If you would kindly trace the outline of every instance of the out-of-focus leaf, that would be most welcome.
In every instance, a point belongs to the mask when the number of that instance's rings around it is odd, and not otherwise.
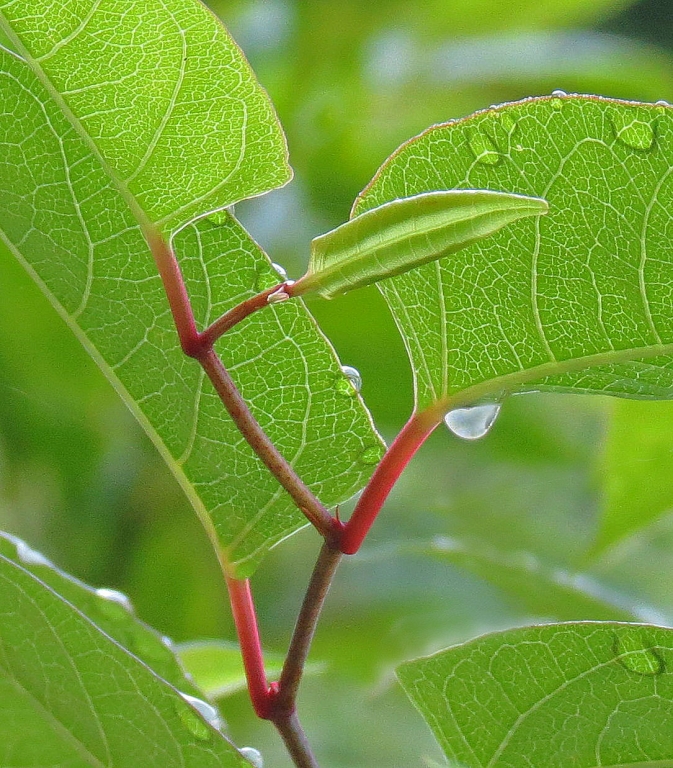
[[[398,150],[359,197],[353,212],[355,216],[389,200],[434,189],[471,188],[503,189],[548,200],[550,215],[516,222],[500,232],[451,256],[380,284],[409,351],[415,377],[417,408],[435,405],[445,411],[507,392],[539,390],[590,392],[652,399],[673,397],[673,266],[667,245],[673,189],[667,177],[673,154],[673,111],[668,106],[632,104],[597,98],[559,95],[494,108],[456,122],[432,128]]]
[[[307,274],[298,281],[292,290],[293,296],[314,292],[328,299],[340,294],[407,271],[452,253],[497,231],[508,224],[521,218],[547,213],[546,201],[517,195],[477,190],[453,190],[418,195],[413,197],[395,200],[368,211],[312,241],[311,257]]]
[[[552,768],[610,766],[634,766],[665,768],[673,759],[673,732],[670,727],[670,715],[673,704],[673,630],[645,625],[584,622],[522,628],[488,635],[429,657],[409,662],[398,668],[398,676],[405,690],[422,713],[448,757],[464,768]]]
[[[532,552],[507,552],[473,542],[437,537],[425,551],[429,555],[467,570],[485,580],[503,592],[506,600],[530,612],[533,617],[562,621],[591,619],[596,620],[650,620],[657,612],[640,601],[607,586],[589,573],[573,572],[547,565]]]
[[[241,768],[248,763],[217,729],[217,711],[202,701],[187,699],[119,645],[36,576],[0,554],[0,761],[3,765],[42,766],[139,768],[145,767]]]
[[[239,575],[250,574],[267,549],[306,522],[228,419],[197,365],[181,354],[164,292],[128,199],[119,194],[113,175],[61,109],[61,104],[18,57],[2,51],[0,66],[0,139],[8,150],[0,158],[0,203],[4,210],[0,233],[12,253],[30,273],[103,370],[158,447],[212,536],[225,551],[232,570]],[[359,490],[384,450],[361,401],[347,384],[331,348],[301,305],[270,310],[228,335],[217,347],[252,409],[277,446],[327,504],[337,504]],[[206,220],[184,227],[174,239],[198,321],[205,326],[221,313],[279,278],[267,258],[232,218],[219,228]],[[276,131],[277,125],[258,115],[257,132]],[[255,182],[268,189],[274,163]],[[176,148],[173,158],[178,172],[186,160]],[[123,25],[117,31],[124,42]]]
[[[595,550],[602,550],[646,526],[663,514],[673,509],[673,405],[669,403],[644,403],[623,401],[614,404],[600,468],[604,506]]]

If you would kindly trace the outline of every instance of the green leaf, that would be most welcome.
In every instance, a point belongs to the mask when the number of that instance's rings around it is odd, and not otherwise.
[[[0,555],[0,763],[14,766],[20,754],[22,767],[54,766],[136,768],[149,767],[238,768],[247,765],[242,756],[181,694],[87,619],[74,606],[21,566]]]
[[[452,253],[497,231],[508,224],[521,218],[546,213],[547,206],[544,200],[495,192],[472,190],[455,190],[422,194],[392,201],[354,218],[337,228],[313,240],[307,274],[298,281],[292,291],[295,296],[314,291],[327,299],[385,278],[404,273],[416,267]]]
[[[559,621],[588,619],[601,620],[646,620],[655,614],[655,610],[604,584],[590,573],[575,572],[551,566],[532,552],[519,551],[507,552],[480,542],[438,536],[430,546],[421,551],[441,560],[465,569],[494,585],[516,607],[539,619],[553,619]]]
[[[673,509],[673,489],[669,480],[673,463],[673,403],[644,403],[623,401],[614,404],[599,471],[604,499],[604,503],[595,551],[603,550],[643,528],[665,513]]]
[[[127,596],[115,590],[93,588],[59,569],[41,553],[31,548],[23,541],[9,534],[0,532],[0,555],[28,571],[78,610],[116,642],[144,662],[159,676],[183,692],[197,697],[203,694],[203,689],[197,688],[185,673],[174,652],[172,643],[134,615],[132,604]]]
[[[489,635],[398,667],[398,676],[405,690],[424,716],[450,761],[464,768],[552,768],[609,766],[627,768],[668,768],[673,762],[673,732],[670,727],[673,698],[673,630],[653,626],[612,623],[584,622],[521,628]]]
[[[233,426],[196,363],[182,355],[161,282],[136,219],[99,159],[24,62],[9,53],[0,52],[0,162],[0,237],[29,272],[102,369],[158,447],[235,574],[249,576],[267,549],[306,523],[304,518]],[[300,302],[288,302],[249,319],[219,342],[217,347],[255,415],[281,451],[327,505],[340,503],[361,488],[384,450],[364,406],[344,377],[334,353]],[[234,219],[228,216],[220,227],[205,219],[183,228],[173,239],[198,321],[203,328],[226,310],[279,279],[270,262]]]
[[[36,99],[33,110],[49,99],[97,158],[137,216],[153,222],[169,232],[195,217],[278,186],[290,179],[284,137],[269,100],[235,43],[215,16],[196,0],[149,0],[140,4],[121,0],[81,0],[66,4],[52,0],[5,0],[0,3],[0,25],[41,82],[45,91],[30,88]]]
[[[670,170],[673,159],[673,110],[664,105],[640,105],[593,97],[554,95],[490,109],[460,121],[432,128],[399,149],[383,167],[353,207],[355,216],[395,198],[441,189],[488,188],[541,197],[549,202],[549,216],[518,221],[502,231],[447,258],[395,278],[380,286],[405,340],[414,370],[418,408],[437,403],[445,410],[473,403],[486,396],[540,389],[600,393],[643,398],[673,397],[673,266],[668,245],[673,186]]]

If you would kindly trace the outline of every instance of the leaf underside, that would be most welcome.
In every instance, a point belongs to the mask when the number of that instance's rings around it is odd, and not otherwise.
[[[135,768],[142,765],[151,768],[241,768],[247,764],[234,747],[170,686],[32,574],[0,554],[0,765],[39,768],[46,766]]]
[[[382,167],[354,205],[354,216],[398,197],[441,189],[486,188],[545,198],[549,204],[548,216],[518,221],[484,241],[380,285],[406,343],[415,377],[417,405],[422,408],[439,401],[449,408],[502,392],[547,389],[645,398],[673,397],[673,256],[669,246],[673,205],[673,108],[661,105],[643,105],[585,96],[554,96],[527,100],[490,109],[467,118],[432,128],[400,148]]]
[[[492,634],[398,667],[398,678],[431,728],[450,761],[464,768],[593,768],[597,766],[629,768],[669,768],[673,763],[673,731],[670,726],[673,707],[673,630],[646,625],[586,622],[520,628]]]
[[[183,227],[185,217],[275,186],[287,177],[283,138],[274,115],[247,113],[247,131],[269,134],[277,149],[243,143],[250,185],[233,176],[214,198],[192,187],[194,206],[183,202],[182,174],[201,162],[188,137],[164,168],[175,217],[150,206],[138,216],[134,206],[149,201],[153,183],[142,174],[144,192],[120,181],[110,158],[100,155],[107,143],[82,133],[82,123],[72,119],[52,90],[21,58],[0,50],[0,206],[3,210],[0,237],[33,277],[105,373],[156,444],[236,575],[249,575],[270,547],[305,524],[305,519],[234,428],[196,363],[182,356],[161,282],[140,230],[139,219],[148,216],[183,226],[173,240],[200,327],[204,327],[221,313],[279,280],[267,257],[232,217],[222,214],[219,225],[203,219]],[[261,426],[326,505],[341,503],[363,486],[384,448],[362,403],[342,373],[334,353],[301,303],[289,302],[247,320],[216,345]],[[230,71],[226,60],[219,63],[221,77],[245,81],[253,102],[268,103],[246,66]],[[104,33],[123,44],[137,8],[121,21],[111,12]],[[217,22],[197,2],[195,25]],[[189,131],[206,130],[211,111],[204,109],[204,122],[191,124]],[[171,29],[186,19],[166,13],[165,26]],[[35,45],[40,36],[24,31],[25,45]],[[170,117],[157,144],[170,139]],[[119,117],[114,109],[106,130],[113,130]],[[241,54],[227,36],[229,57]],[[96,91],[95,70],[90,59],[91,91]],[[214,77],[208,66],[197,81]],[[57,49],[69,51],[77,37]],[[137,87],[141,93],[148,83],[141,79]],[[180,112],[183,129],[189,118]],[[227,120],[218,129],[227,134]],[[10,3],[15,14],[21,3]]]

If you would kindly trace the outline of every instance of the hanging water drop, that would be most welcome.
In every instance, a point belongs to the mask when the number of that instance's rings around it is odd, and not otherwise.
[[[257,749],[250,747],[243,747],[238,750],[246,759],[246,760],[254,766],[254,768],[263,768],[264,764],[263,756]]]
[[[556,89],[552,91],[552,97],[557,98],[563,98],[567,96],[568,94],[564,90],[558,89]]]
[[[217,730],[221,728],[223,724],[218,711],[215,707],[199,698],[180,692],[180,696],[185,700],[187,706],[180,705],[178,709],[178,714],[183,723],[193,735],[202,740],[206,740],[211,738],[212,734],[206,723]]]
[[[625,114],[621,111],[614,111],[610,116],[616,139],[631,149],[640,150],[649,150],[652,146],[654,142],[654,129],[651,122],[634,118],[628,113]]]
[[[642,676],[654,676],[665,672],[665,662],[659,651],[643,642],[642,631],[638,627],[631,630],[625,630],[616,635],[613,649],[619,664],[629,671]]]
[[[490,431],[498,416],[501,407],[499,403],[489,403],[468,407],[455,409],[446,414],[444,421],[450,431],[460,438],[468,440],[475,440],[484,436]]]
[[[474,130],[469,138],[469,145],[474,155],[477,162],[491,166],[497,165],[502,159],[501,154],[491,138],[480,130]]]
[[[666,107],[671,107],[671,103],[667,101],[662,99],[663,100],[658,100],[655,104],[656,106],[661,107],[668,108]]]
[[[26,543],[19,539],[14,539],[17,555],[20,561],[25,565],[54,567],[54,564],[44,555],[28,546]]]
[[[502,126],[508,134],[512,134],[517,126],[517,123],[513,116],[508,112],[504,112],[500,113],[500,121]]]
[[[344,376],[338,376],[335,387],[338,393],[346,396],[351,397],[360,392],[362,384],[362,378],[359,372],[354,367],[348,366],[342,366],[341,370]]]

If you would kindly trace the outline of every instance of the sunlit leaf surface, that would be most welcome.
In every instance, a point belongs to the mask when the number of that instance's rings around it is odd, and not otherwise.
[[[0,554],[0,763],[4,766],[20,765],[29,768],[51,766],[136,768],[241,767],[248,764],[215,727],[215,711],[199,705],[212,720],[212,724],[187,699],[109,637],[39,579]]]
[[[487,395],[541,389],[601,393],[644,398],[666,398],[673,395],[673,266],[670,249],[673,137],[673,111],[667,105],[639,105],[590,97],[569,97],[559,94],[491,109],[468,118],[431,129],[402,147],[383,167],[355,205],[356,214],[389,200],[434,189],[487,188],[543,197],[549,204],[549,215],[517,222],[487,240],[380,285],[408,347],[415,376],[418,407],[439,401],[448,408],[469,403]]]
[[[609,766],[628,768],[667,768],[673,759],[673,734],[670,723],[673,694],[673,630],[646,625],[588,622],[523,628],[488,635],[429,657],[406,663],[397,669],[401,684],[422,713],[448,757],[464,768],[553,768]]]
[[[4,51],[0,58],[0,204],[4,210],[0,234],[16,258],[26,267],[135,413],[181,483],[212,537],[226,550],[225,556],[236,574],[250,573],[269,547],[304,524],[304,519],[229,421],[197,365],[181,354],[164,292],[137,222],[145,217],[180,223],[189,215],[267,189],[286,178],[282,135],[271,112],[247,112],[246,131],[274,138],[276,149],[244,155],[250,185],[232,175],[225,197],[211,197],[182,178],[201,163],[187,135],[161,163],[171,187],[155,198],[176,213],[172,218],[150,200],[157,190],[149,176],[137,175],[138,188],[122,180],[112,158],[104,155],[106,130],[114,134],[119,115],[112,109],[108,126],[88,135],[63,101],[38,64],[39,79],[24,61]],[[342,502],[361,487],[381,454],[382,445],[359,398],[342,373],[333,352],[301,304],[264,312],[222,340],[218,347],[254,413],[277,446],[327,504]],[[179,231],[175,243],[201,328],[232,306],[280,279],[266,257],[233,218],[223,215],[221,226],[202,220]],[[58,57],[35,30],[29,34],[18,21],[14,25],[50,66]],[[131,32],[114,13],[104,31],[123,46]],[[244,68],[251,104],[267,102],[250,73]],[[207,24],[215,37],[219,28],[198,2],[194,25]],[[188,130],[209,135],[210,107]],[[94,71],[102,54],[89,59],[91,92],[100,90]],[[229,71],[226,56],[219,64],[222,77],[238,82],[242,72]],[[157,79],[154,69],[134,83],[140,93]],[[196,80],[202,84],[217,79],[208,66]],[[73,41],[66,37],[53,51],[68,52]],[[219,121],[223,142],[229,141],[228,121]],[[229,57],[240,54],[223,31]],[[82,28],[89,29],[98,17],[97,2],[90,18]],[[240,151],[255,144],[239,134]],[[171,31],[177,22],[168,12],[164,23]],[[121,101],[133,91],[125,80]],[[184,203],[185,184],[190,190],[190,204]],[[242,102],[234,100],[232,122]],[[19,3],[10,3],[12,13],[19,15]]]

